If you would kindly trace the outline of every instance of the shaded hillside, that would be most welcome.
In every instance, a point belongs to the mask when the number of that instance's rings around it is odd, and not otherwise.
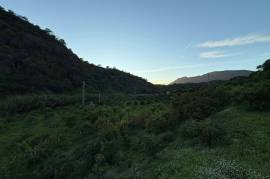
[[[243,77],[249,76],[252,72],[253,71],[243,70],[229,70],[225,71],[218,71],[209,73],[199,76],[189,77],[185,77],[179,78],[171,83],[169,84],[177,84],[194,83],[199,83],[211,81],[222,81],[231,79],[236,77],[245,76]]]
[[[0,94],[21,94],[25,93],[46,91],[57,92],[61,92],[69,90],[73,90],[81,86],[83,80],[85,80],[88,85],[89,91],[104,91],[108,92],[112,91],[130,93],[136,88],[137,92],[145,93],[155,90],[152,84],[143,79],[116,69],[106,68],[107,69],[99,67],[84,61],[66,47],[66,43],[63,39],[59,39],[48,29],[42,30],[39,26],[31,24],[26,18],[18,15],[11,11],[6,11],[1,7],[0,12]]]

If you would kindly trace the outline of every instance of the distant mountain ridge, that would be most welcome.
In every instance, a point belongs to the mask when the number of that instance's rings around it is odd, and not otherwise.
[[[170,83],[171,84],[177,84],[194,83],[199,83],[211,81],[222,81],[229,80],[236,77],[245,77],[250,75],[253,71],[245,70],[226,70],[224,71],[217,71],[204,74],[199,76],[189,77],[185,77],[179,78],[176,80]]]

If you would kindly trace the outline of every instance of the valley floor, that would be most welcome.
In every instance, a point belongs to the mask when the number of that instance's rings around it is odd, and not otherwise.
[[[242,107],[237,106],[228,108],[211,116],[204,122],[187,121],[175,128],[165,128],[170,121],[166,121],[168,110],[167,105],[157,102],[151,103],[134,101],[110,106],[104,105],[98,106],[92,105],[82,106],[78,105],[62,107],[55,109],[49,108],[3,118],[0,122],[0,178],[270,178],[270,112],[251,112]],[[198,135],[198,126],[203,126],[202,134]],[[212,139],[211,133],[218,134],[218,138]],[[213,124],[217,124],[222,127],[215,128]],[[211,141],[210,146],[207,141]]]

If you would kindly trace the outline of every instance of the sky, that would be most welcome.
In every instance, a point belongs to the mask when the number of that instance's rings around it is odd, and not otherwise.
[[[270,15],[270,0],[264,0],[150,0],[23,0],[0,0],[0,5],[28,18],[30,22],[38,25],[42,28],[50,28],[56,36],[65,40],[69,48],[81,58],[97,65],[113,67],[142,77],[155,84],[167,84],[180,77],[200,75],[211,71],[230,70],[240,70],[244,69],[253,70],[260,64],[270,57],[270,25],[269,21]]]

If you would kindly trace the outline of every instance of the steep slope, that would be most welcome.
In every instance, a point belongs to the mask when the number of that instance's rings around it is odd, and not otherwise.
[[[194,83],[198,83],[212,81],[224,80],[228,80],[236,77],[245,76],[243,77],[249,76],[252,72],[253,71],[243,70],[229,70],[225,71],[218,71],[205,74],[200,76],[190,77],[185,77],[179,78],[171,83],[169,84],[177,84]]]
[[[2,8],[0,8],[0,90],[0,94],[14,94],[46,91],[61,92],[78,88],[82,83],[85,80],[90,91],[112,91],[130,93],[136,88],[138,92],[145,93],[150,92],[154,90],[154,86],[143,79],[116,69],[106,68],[107,69],[99,67],[84,61],[66,47],[66,43],[63,39],[59,39],[48,29],[43,30],[39,28],[39,26],[31,24],[26,18],[18,15],[11,11],[6,11]]]

